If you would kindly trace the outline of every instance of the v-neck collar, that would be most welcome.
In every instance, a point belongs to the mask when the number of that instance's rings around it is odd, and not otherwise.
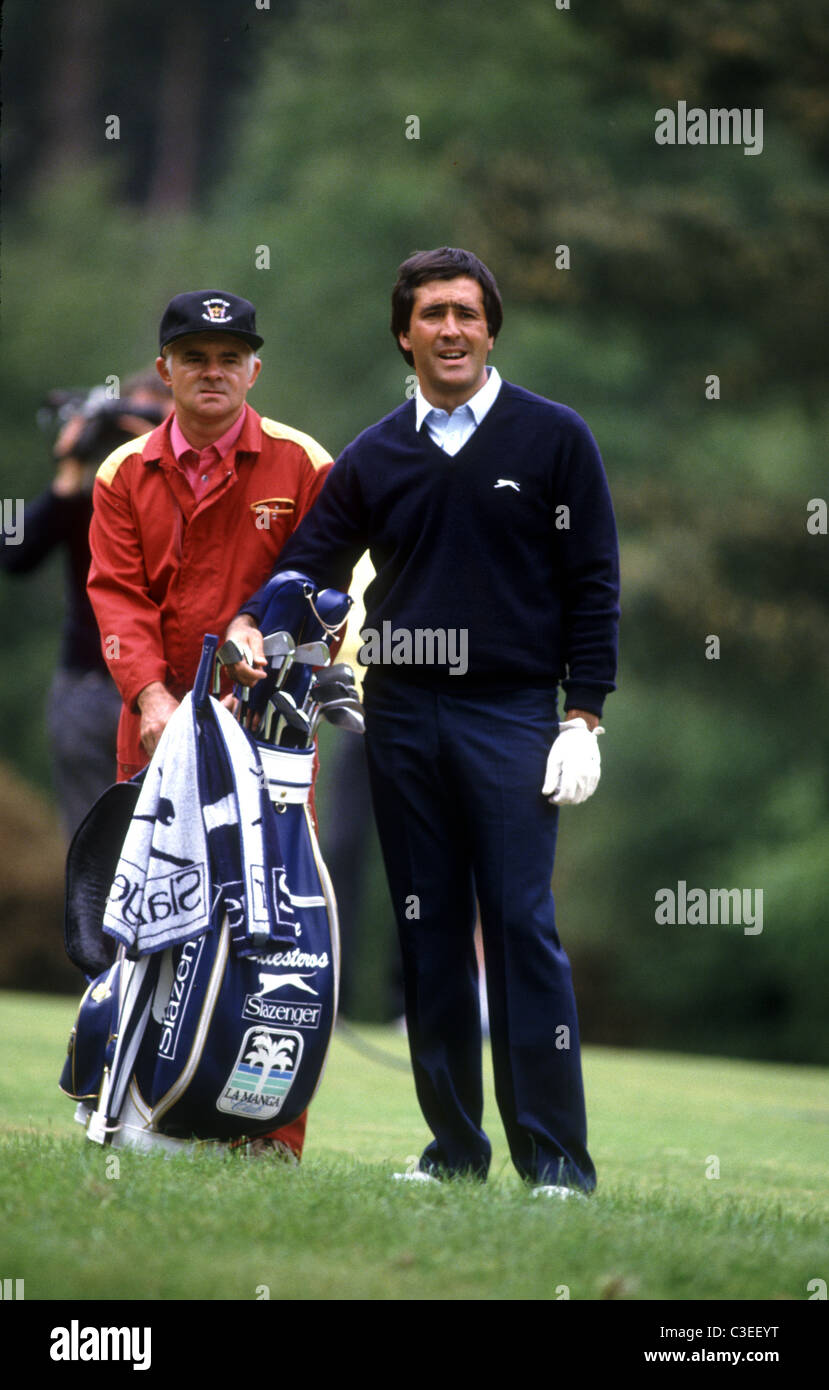
[[[465,443],[453,454],[449,454],[433,440],[429,432],[425,416],[419,432],[416,427],[417,413],[414,398],[411,403],[412,415],[412,425],[416,438],[421,442],[426,444],[429,450],[436,452],[447,465],[453,463],[468,451],[482,430],[486,428],[489,422],[499,409],[504,396],[504,389],[507,384],[502,377],[495,399],[483,419],[478,423]]]

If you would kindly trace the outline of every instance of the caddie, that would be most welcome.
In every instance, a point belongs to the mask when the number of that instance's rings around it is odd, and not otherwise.
[[[496,1094],[514,1165],[535,1193],[558,1197],[592,1192],[597,1178],[588,1149],[577,1017],[570,967],[557,932],[551,884],[559,805],[586,800],[599,782],[598,732],[604,699],[615,687],[618,615],[618,548],[611,498],[597,445],[584,421],[572,410],[503,380],[487,360],[502,323],[502,301],[493,275],[474,254],[449,247],[415,254],[401,265],[392,297],[391,333],[418,380],[415,396],[347,445],[331,472],[319,500],[279,557],[279,566],[307,573],[317,583],[345,587],[352,567],[367,547],[377,576],[367,590],[364,637],[366,737],[374,807],[402,948],[408,1034],[418,1098],[433,1137],[412,1177],[428,1180],[464,1173],[486,1177],[492,1150],[482,1124],[481,1028],[473,931],[477,896],[483,933]],[[263,663],[257,593],[226,634],[247,641],[255,660],[235,667],[238,678],[254,684]],[[562,685],[566,719],[559,723],[556,689]]]
[[[225,290],[183,292],[171,299],[160,321],[158,372],[173,394],[173,411],[159,427],[119,447],[100,465],[94,485],[89,594],[99,627],[104,658],[123,699],[118,735],[118,780],[127,780],[147,764],[173,711],[194,682],[205,632],[221,633],[245,597],[268,577],[283,545],[318,496],[333,460],[311,436],[255,412],[246,399],[263,366],[256,353],[264,341],[257,331],[254,305]],[[288,1131],[275,1133],[296,1155],[301,1152],[305,1117]]]

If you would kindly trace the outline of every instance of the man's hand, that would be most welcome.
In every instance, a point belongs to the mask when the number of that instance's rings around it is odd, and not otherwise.
[[[264,651],[262,633],[255,625],[253,618],[247,614],[240,614],[232,620],[225,634],[224,641],[232,641],[251,658],[227,665],[226,669],[232,680],[244,686],[253,686],[267,674],[267,662]]]
[[[559,733],[548,756],[546,771],[542,792],[554,805],[579,804],[590,797],[598,785],[601,769],[597,735],[605,733],[596,716],[588,712],[569,710],[568,719],[560,724]]]
[[[140,729],[140,741],[148,757],[152,758],[168,721],[178,707],[179,703],[161,682],[156,681],[144,688],[137,697],[137,703],[141,712]]]

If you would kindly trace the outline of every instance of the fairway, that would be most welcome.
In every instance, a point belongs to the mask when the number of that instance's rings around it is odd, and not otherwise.
[[[363,1027],[338,1034],[310,1120],[304,1161],[299,1171],[214,1150],[170,1158],[104,1150],[87,1143],[56,1083],[76,1005],[72,999],[1,994],[3,1048],[0,1087],[3,1275],[25,1279],[26,1299],[192,1299],[691,1300],[807,1300],[810,1281],[827,1278],[825,1170],[829,1080],[822,1069],[586,1047],[584,1060],[591,1146],[600,1186],[590,1202],[532,1200],[511,1168],[488,1076],[485,1119],[495,1152],[489,1183],[396,1184],[390,1175],[410,1164],[428,1138],[416,1104],[404,1037],[392,1029]]]

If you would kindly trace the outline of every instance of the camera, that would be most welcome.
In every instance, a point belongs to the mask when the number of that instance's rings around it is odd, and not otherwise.
[[[130,397],[112,399],[106,386],[96,386],[91,389],[57,389],[49,392],[37,413],[37,422],[41,429],[48,430],[65,425],[71,419],[79,415],[84,417],[85,423],[71,449],[71,456],[84,463],[98,464],[115,448],[133,436],[133,431],[124,429],[120,422],[123,416],[137,417],[153,425],[161,423],[168,412],[161,403],[148,403],[146,399],[134,400]]]

